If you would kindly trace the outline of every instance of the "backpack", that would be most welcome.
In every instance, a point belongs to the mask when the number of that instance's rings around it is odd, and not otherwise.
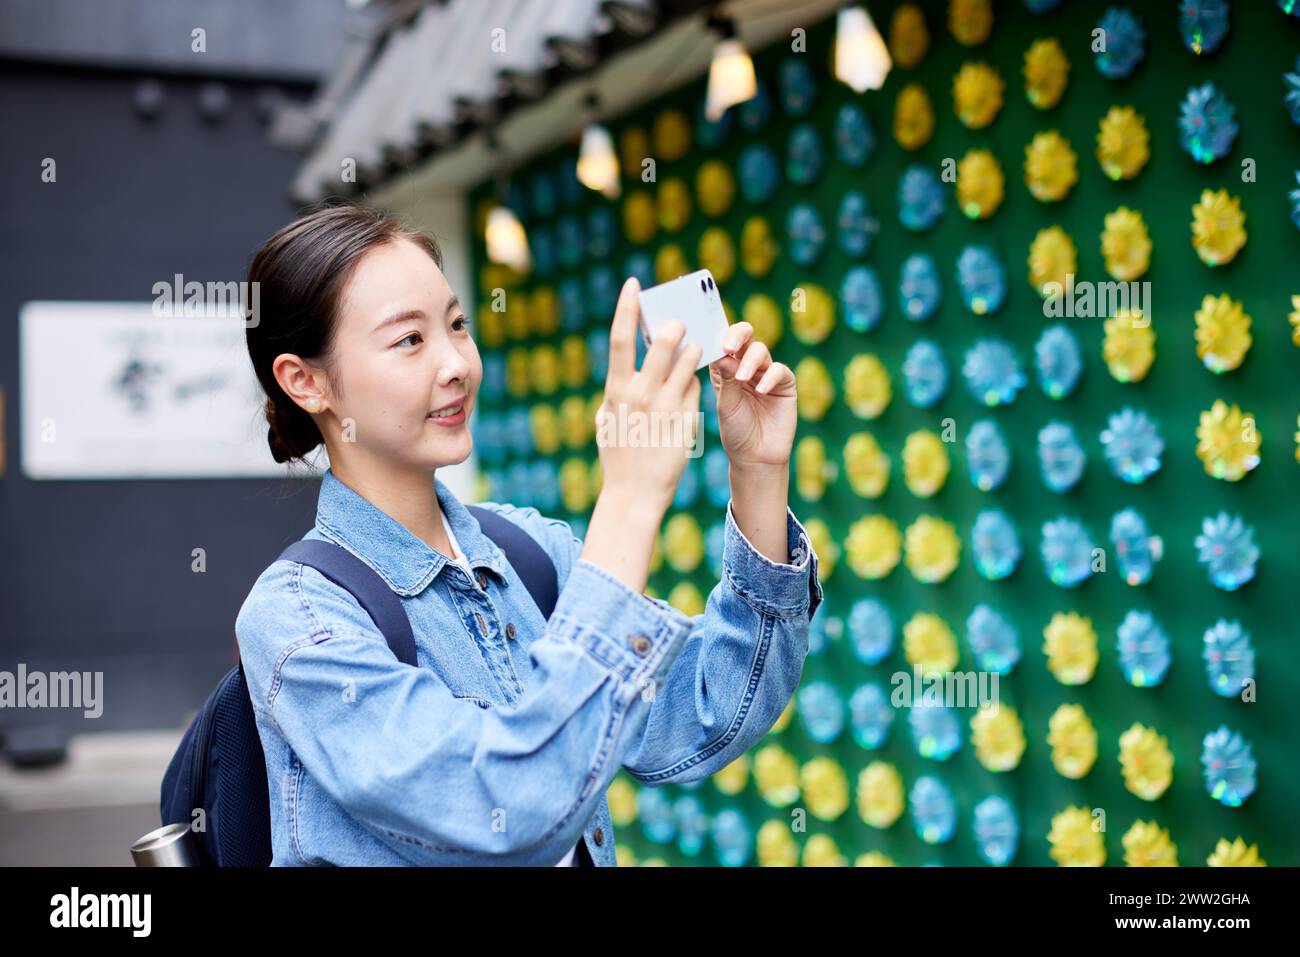
[[[195,833],[200,866],[268,867],[272,859],[269,797],[265,758],[241,661],[219,681],[189,726],[163,777],[160,806],[162,824],[183,823],[192,826],[194,809],[204,808],[205,829]],[[306,539],[291,543],[278,557],[310,566],[351,593],[376,624],[400,662],[417,667],[414,635],[399,598],[373,569],[342,547],[326,540]],[[558,596],[557,571],[549,555],[526,531],[496,512],[470,505],[484,533],[500,547],[546,619],[550,617]]]

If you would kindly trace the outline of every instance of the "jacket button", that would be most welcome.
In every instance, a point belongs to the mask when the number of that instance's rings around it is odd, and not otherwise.
[[[487,582],[486,577],[483,571],[479,570],[477,573],[477,580],[481,590],[486,590],[487,586]]]
[[[597,827],[593,833],[593,839],[598,846],[603,845],[603,830],[601,827]]]
[[[506,627],[506,635],[507,639],[514,639],[516,631],[515,626],[513,622],[509,622]]]
[[[651,646],[650,639],[643,635],[638,635],[629,636],[629,642],[637,655],[641,656],[645,656],[648,652]]]
[[[475,611],[475,617],[476,617],[480,632],[485,638],[488,633],[486,623],[481,613]]]

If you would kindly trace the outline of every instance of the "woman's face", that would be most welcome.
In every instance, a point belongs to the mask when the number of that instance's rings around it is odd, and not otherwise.
[[[347,442],[353,442],[368,455],[427,471],[466,460],[473,446],[468,422],[482,374],[482,364],[464,312],[443,274],[425,250],[404,238],[369,250],[358,263],[341,299],[336,333],[334,378],[340,394],[326,396],[329,408],[338,420],[342,446],[329,446],[330,457],[349,455]],[[461,410],[451,417],[433,418],[433,413],[459,403]]]

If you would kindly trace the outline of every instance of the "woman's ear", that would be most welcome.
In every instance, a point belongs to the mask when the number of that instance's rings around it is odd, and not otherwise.
[[[308,364],[297,355],[285,353],[277,356],[272,365],[273,375],[283,391],[294,403],[309,413],[315,414],[324,410],[328,404],[328,394],[325,387],[324,377],[320,370]]]

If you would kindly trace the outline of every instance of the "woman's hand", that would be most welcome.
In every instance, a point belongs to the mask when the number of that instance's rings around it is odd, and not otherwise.
[[[733,470],[758,472],[788,469],[797,423],[796,379],[790,367],[773,360],[767,347],[754,338],[752,325],[743,321],[731,325],[724,338],[725,356],[709,365],[710,379],[716,392],[720,435]]]

